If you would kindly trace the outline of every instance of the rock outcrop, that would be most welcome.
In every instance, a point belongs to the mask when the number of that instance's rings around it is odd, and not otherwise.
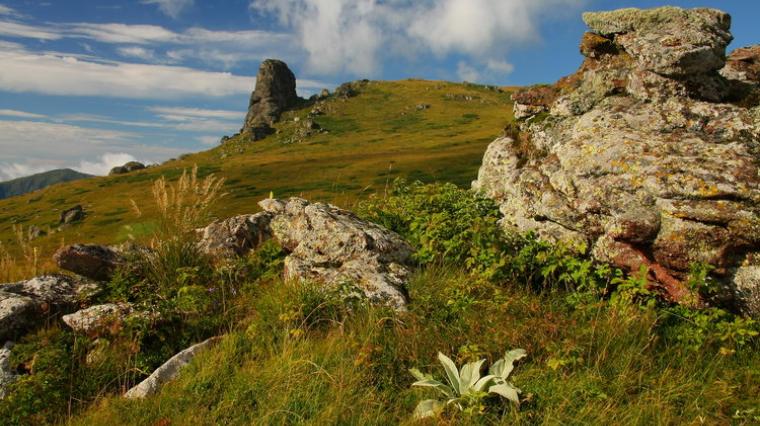
[[[213,337],[190,347],[178,353],[157,369],[147,378],[137,385],[126,392],[124,397],[128,399],[141,399],[158,393],[163,386],[168,382],[176,378],[184,367],[188,365],[196,355],[205,349],[214,345],[220,341],[222,337]]]
[[[62,321],[74,331],[79,333],[88,335],[97,334],[109,329],[120,326],[124,321],[126,317],[134,311],[131,305],[126,303],[109,303],[107,304],[97,305],[84,309],[78,311],[74,313],[62,316]]]
[[[0,350],[0,400],[4,399],[6,395],[7,387],[16,380],[17,376],[10,366],[10,360],[11,350],[13,346],[13,342],[6,342],[4,346]]]
[[[55,253],[53,257],[58,267],[67,271],[73,272],[84,277],[99,281],[106,281],[110,280],[117,268],[124,263],[124,259],[120,253],[109,247],[100,245],[82,244],[75,244],[62,247]]]
[[[199,245],[203,252],[214,255],[227,255],[231,254],[242,255],[250,251],[271,237],[269,226],[271,215],[265,211],[250,215],[242,215],[214,222],[199,231],[201,238]]]
[[[136,161],[131,161],[121,166],[117,166],[111,169],[108,176],[119,175],[129,173],[136,171],[145,169],[146,167],[144,164]]]
[[[58,315],[69,313],[76,309],[81,301],[94,294],[100,289],[97,285],[61,275],[47,275],[20,282],[0,285],[0,340],[5,341],[46,323],[50,318],[54,318]]]
[[[76,205],[72,207],[61,212],[59,220],[59,224],[66,225],[81,221],[85,218],[86,214],[84,210],[81,205]]]
[[[715,276],[735,291],[740,307],[752,315],[760,315],[758,270],[760,247],[760,176],[758,172],[760,130],[757,107],[730,90],[733,83],[718,72],[725,64],[725,46],[731,41],[729,15],[717,10],[664,7],[650,10],[626,9],[612,12],[588,13],[582,17],[592,30],[582,39],[581,52],[586,58],[578,72],[552,85],[531,88],[514,95],[516,116],[522,118],[518,126],[489,146],[473,187],[499,202],[505,228],[535,232],[552,241],[567,241],[586,246],[597,259],[634,271],[647,266],[651,283],[672,300],[690,304],[696,301],[684,284],[691,264],[712,264]],[[724,75],[731,78],[737,74],[724,71]]]
[[[390,305],[397,309],[405,309],[406,299],[403,287],[410,273],[408,267],[413,249],[399,235],[378,225],[362,220],[350,212],[328,204],[314,203],[298,198],[291,198],[287,200],[265,199],[258,204],[272,216],[270,224],[272,236],[290,253],[285,260],[285,278],[316,281],[331,285],[349,282],[355,284],[371,302]]]
[[[300,100],[296,92],[296,77],[284,62],[273,59],[268,59],[261,63],[257,76],[255,88],[251,96],[247,115],[241,132],[248,132],[254,140],[260,139],[273,132],[272,125],[278,121],[282,112],[296,105]]]

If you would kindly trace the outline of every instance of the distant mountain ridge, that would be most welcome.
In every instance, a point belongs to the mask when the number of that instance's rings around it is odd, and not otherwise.
[[[59,183],[72,181],[92,177],[94,176],[83,173],[68,169],[57,169],[11,180],[0,183],[0,199],[2,199],[23,194],[37,190]]]

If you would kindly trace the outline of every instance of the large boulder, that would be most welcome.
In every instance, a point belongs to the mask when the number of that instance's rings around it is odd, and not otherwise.
[[[158,393],[162,389],[163,385],[176,378],[184,367],[188,365],[197,354],[219,342],[222,337],[213,337],[190,347],[178,353],[157,369],[147,378],[137,385],[130,389],[125,393],[124,397],[128,399],[142,399]]]
[[[97,292],[99,288],[96,284],[83,281],[62,275],[47,275],[16,283],[0,284],[0,341],[13,338],[45,323],[51,318],[74,311],[80,303]]]
[[[271,237],[269,229],[269,223],[272,215],[264,211],[256,214],[235,216],[224,220],[215,221],[199,231],[201,238],[199,246],[205,253],[216,255],[244,255]]]
[[[577,73],[560,80],[555,86],[528,89],[514,97],[522,118],[516,130],[490,144],[473,187],[499,202],[505,228],[536,232],[545,239],[586,247],[596,258],[634,272],[646,266],[652,286],[660,288],[671,300],[692,303],[696,300],[685,284],[690,266],[702,263],[714,266],[714,276],[725,283],[746,313],[760,315],[756,301],[760,290],[755,252],[760,252],[760,176],[758,169],[760,130],[756,111],[741,103],[725,103],[730,99],[729,82],[718,73],[724,63],[725,47],[731,39],[728,14],[712,9],[682,9],[669,7],[650,10],[629,9],[583,15],[593,32],[585,36],[580,50],[587,58]]]
[[[272,125],[278,121],[282,112],[294,106],[300,101],[296,91],[296,77],[284,62],[274,59],[266,59],[260,66],[257,76],[255,89],[252,93],[242,132],[248,132],[255,141],[272,132]]]
[[[105,281],[110,280],[117,268],[124,263],[124,259],[122,255],[112,248],[100,245],[80,244],[75,244],[62,247],[55,253],[53,257],[58,267],[60,268],[94,280]]]
[[[272,236],[290,253],[285,260],[285,278],[323,282],[328,285],[337,285],[343,282],[354,283],[371,302],[389,305],[402,311],[406,304],[404,285],[410,273],[408,268],[413,250],[399,235],[380,226],[363,220],[350,212],[328,204],[314,203],[298,198],[291,198],[286,200],[266,199],[258,204],[272,216],[270,224]]]
[[[86,214],[84,210],[81,205],[76,205],[72,207],[61,212],[59,220],[59,224],[66,225],[81,221],[85,218]]]

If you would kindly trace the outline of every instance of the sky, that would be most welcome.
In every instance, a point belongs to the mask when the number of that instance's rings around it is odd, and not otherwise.
[[[363,78],[390,80],[413,78],[475,82],[511,86],[551,82],[574,71],[582,60],[577,47],[585,28],[580,15],[585,10],[608,10],[623,7],[653,7],[667,4],[685,7],[717,7],[732,14],[734,39],[730,49],[760,42],[760,32],[755,21],[760,14],[760,2],[753,0],[656,1],[566,0],[50,0],[0,0],[0,181],[65,166],[91,174],[106,174],[112,167],[133,160],[151,163],[216,146],[221,136],[235,134],[242,125],[260,61],[269,57],[285,60],[296,74],[299,94],[306,97],[324,88],[332,89],[343,82]]]

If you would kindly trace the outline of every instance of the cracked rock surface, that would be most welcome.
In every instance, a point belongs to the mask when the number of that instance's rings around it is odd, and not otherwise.
[[[729,15],[713,9],[683,9],[669,7],[649,10],[627,9],[619,11],[583,14],[592,31],[585,35],[580,50],[587,58],[577,73],[562,79],[556,85],[531,88],[513,96],[521,119],[518,129],[490,144],[473,187],[499,202],[505,228],[532,231],[551,241],[567,241],[587,247],[595,257],[633,272],[646,265],[650,280],[673,301],[683,302],[691,297],[684,284],[691,264],[704,263],[714,266],[714,275],[726,285],[724,298],[734,298],[740,308],[754,316],[760,315],[760,273],[760,170],[760,130],[757,107],[750,95],[757,87],[746,87],[753,82],[741,81],[745,90],[737,95],[732,82],[719,73],[725,62],[725,47],[731,39]]]

